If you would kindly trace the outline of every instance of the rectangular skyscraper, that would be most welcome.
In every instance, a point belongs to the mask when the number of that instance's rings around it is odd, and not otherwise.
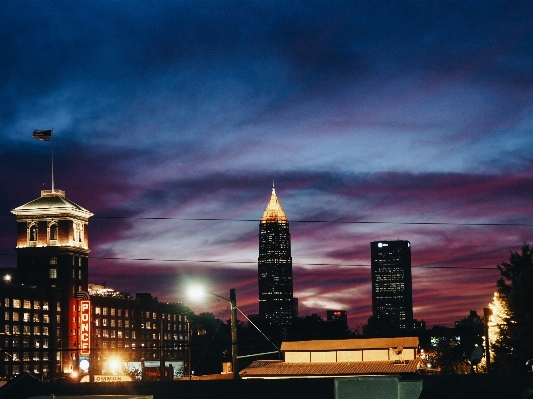
[[[277,199],[274,188],[272,188],[272,195],[260,221],[259,228],[259,247],[258,270],[259,294],[259,313],[261,320],[276,325],[286,325],[291,323],[293,316],[293,293],[292,264],[289,222]]]
[[[373,316],[369,321],[369,329],[374,332],[384,332],[407,331],[413,328],[412,282],[411,271],[411,250],[409,241],[400,240],[398,241],[381,241],[371,242],[372,303]]]

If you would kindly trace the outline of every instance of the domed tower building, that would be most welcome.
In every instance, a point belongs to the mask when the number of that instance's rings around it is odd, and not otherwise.
[[[258,270],[259,294],[259,315],[262,321],[276,325],[284,325],[291,324],[293,316],[293,286],[291,244],[289,228],[289,221],[279,202],[273,184],[271,198],[260,220],[259,229],[259,247]]]
[[[77,370],[80,354],[80,322],[78,300],[81,296],[88,296],[88,256],[90,251],[88,245],[88,220],[93,214],[65,197],[65,192],[61,190],[43,190],[40,197],[10,211],[17,217],[17,267],[20,280],[26,286],[48,289],[53,289],[59,293],[56,303],[50,304],[57,313],[56,320],[52,320],[51,344],[57,351],[57,371],[68,373]]]

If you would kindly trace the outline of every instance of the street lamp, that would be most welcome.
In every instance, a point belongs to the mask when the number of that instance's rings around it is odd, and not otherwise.
[[[238,350],[237,327],[237,315],[236,296],[235,289],[230,289],[230,294],[229,298],[207,291],[204,291],[198,288],[195,288],[190,291],[191,296],[199,297],[205,292],[210,294],[214,296],[227,301],[230,303],[231,311],[231,323],[232,359],[232,363],[233,379],[239,379],[238,356]]]

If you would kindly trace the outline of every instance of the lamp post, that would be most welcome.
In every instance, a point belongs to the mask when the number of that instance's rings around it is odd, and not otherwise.
[[[206,292],[214,296],[227,301],[230,303],[231,313],[231,333],[232,365],[233,379],[239,379],[238,356],[238,349],[237,326],[237,313],[236,296],[235,289],[230,289],[230,294],[229,298],[224,297],[219,295],[212,292],[195,289],[191,292],[196,296],[201,293]]]
[[[486,365],[487,373],[489,373],[491,368],[490,353],[489,331],[489,319],[492,314],[492,310],[489,308],[484,308],[484,321],[485,343],[485,349]]]
[[[232,350],[232,363],[233,379],[239,379],[238,358],[238,351],[237,328],[237,313],[236,298],[235,289],[230,289],[230,293],[231,317],[231,328]]]

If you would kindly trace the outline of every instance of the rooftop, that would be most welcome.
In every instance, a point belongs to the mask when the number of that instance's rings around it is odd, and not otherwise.
[[[418,337],[397,337],[393,338],[364,338],[356,339],[334,340],[318,340],[286,342],[282,342],[281,349],[282,352],[293,351],[321,351],[342,350],[365,349],[380,349],[394,347],[417,348],[419,343]]]
[[[337,376],[360,375],[396,375],[406,373],[417,373],[420,359],[402,362],[386,361],[350,362],[327,362],[305,363],[288,363],[277,360],[263,360],[255,361],[249,366],[240,372],[242,378],[260,377],[289,376],[294,377],[317,376],[328,376],[332,377]]]
[[[285,214],[278,200],[277,196],[275,192],[275,188],[273,186],[271,197],[269,202],[261,218],[261,223],[272,222],[289,221]]]

